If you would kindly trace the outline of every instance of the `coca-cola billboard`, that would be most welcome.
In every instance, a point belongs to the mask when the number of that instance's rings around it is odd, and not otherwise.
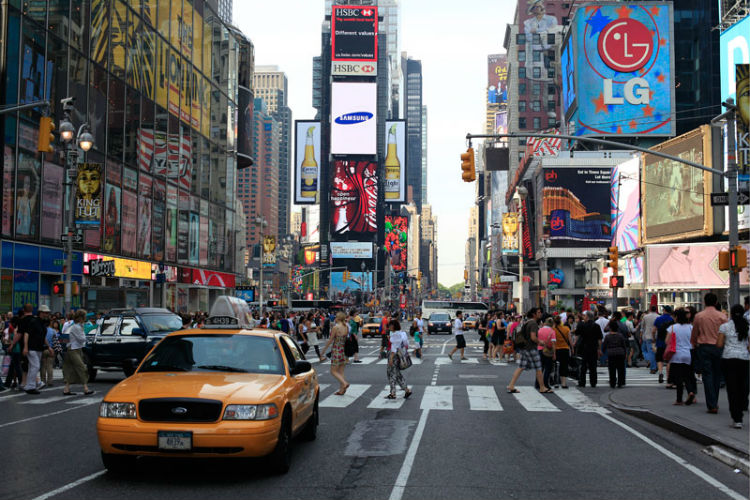
[[[334,162],[333,184],[330,197],[331,201],[331,234],[338,236],[346,235],[347,237],[353,233],[368,234],[374,234],[377,230],[377,223],[376,219],[378,192],[377,163],[367,160],[339,160]]]

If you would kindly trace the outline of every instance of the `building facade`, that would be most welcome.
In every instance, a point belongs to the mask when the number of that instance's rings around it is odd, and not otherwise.
[[[423,121],[422,114],[422,65],[420,60],[408,58],[404,52],[402,59],[405,70],[405,81],[406,85],[405,96],[405,109],[407,144],[407,189],[411,194],[409,201],[413,201],[421,212],[424,199],[422,189],[423,185],[422,174],[422,151],[423,147],[422,140]]]
[[[237,171],[237,83],[251,79],[254,52],[250,41],[218,18],[215,2],[150,0],[136,2],[93,0],[76,9],[66,3],[42,1],[16,8],[14,3],[1,5],[7,21],[0,66],[4,103],[9,106],[50,99],[49,115],[58,127],[63,115],[61,99],[74,96],[73,126],[88,123],[95,140],[90,152],[79,154],[78,172],[90,172],[90,184],[77,183],[79,198],[85,195],[93,208],[85,225],[78,226],[83,242],[75,245],[73,272],[82,289],[73,304],[91,309],[161,305],[177,310],[207,310],[213,297],[234,287],[238,267],[235,201]],[[64,258],[61,241],[65,218],[63,184],[65,173],[64,145],[56,139],[51,153],[36,151],[42,107],[6,114],[2,123],[4,143],[3,167],[2,280],[0,308],[16,309],[26,302],[49,305],[53,310],[62,310],[62,298],[51,294],[51,285],[62,278]],[[114,276],[90,276],[88,260],[116,261]]]

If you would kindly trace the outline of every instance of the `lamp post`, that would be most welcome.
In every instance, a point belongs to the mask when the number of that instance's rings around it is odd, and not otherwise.
[[[518,233],[519,277],[519,286],[520,290],[519,297],[519,314],[524,315],[523,303],[524,301],[524,282],[523,265],[524,257],[523,253],[524,249],[523,244],[523,225],[524,221],[523,214],[523,201],[526,197],[529,191],[524,187],[519,185],[514,196],[518,206],[518,211],[519,229]]]
[[[550,301],[549,296],[549,276],[547,266],[547,260],[548,256],[547,253],[549,245],[549,239],[543,238],[539,240],[539,245],[541,256],[540,265],[541,263],[541,283],[544,288],[544,298],[543,303],[545,312],[549,313],[549,305]]]
[[[267,227],[268,223],[265,218],[261,216],[257,216],[254,223],[259,226],[260,246],[260,254],[259,277],[260,284],[259,287],[259,314],[261,321],[263,317],[263,309],[264,305],[263,300],[263,290],[264,286],[263,277],[264,243],[263,239],[264,235],[264,228]]]
[[[85,153],[89,151],[93,145],[95,139],[90,132],[88,123],[81,124],[77,132],[72,122],[71,114],[74,110],[74,97],[70,97],[60,100],[63,107],[63,117],[59,127],[60,135],[65,145],[66,159],[66,178],[65,182],[67,194],[66,204],[67,208],[66,247],[66,272],[64,296],[65,312],[70,312],[72,308],[72,246],[74,234],[76,233],[74,225],[74,216],[76,192],[76,183],[78,156],[78,146]],[[75,136],[75,144],[73,141]]]

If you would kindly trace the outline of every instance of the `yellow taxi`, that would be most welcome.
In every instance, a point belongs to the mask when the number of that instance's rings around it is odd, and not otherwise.
[[[477,317],[473,316],[470,316],[464,320],[463,323],[463,328],[465,331],[468,330],[476,330],[478,327],[479,322]]]
[[[250,329],[250,316],[247,303],[235,297],[218,297],[204,328],[183,330],[171,333],[151,350],[134,374],[111,389],[101,402],[97,430],[104,467],[113,472],[128,472],[137,456],[224,457],[268,457],[271,471],[285,474],[290,469],[292,441],[296,435],[310,441],[316,438],[319,415],[318,409],[319,389],[316,373],[293,339],[284,333],[262,329]]]
[[[376,316],[368,319],[368,321],[363,325],[362,330],[362,337],[371,337],[380,336],[380,328],[382,320],[382,317]]]

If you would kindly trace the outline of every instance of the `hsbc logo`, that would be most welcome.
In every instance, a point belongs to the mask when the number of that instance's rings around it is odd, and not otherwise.
[[[332,62],[332,69],[331,73],[334,75],[345,75],[354,76],[358,75],[375,76],[377,75],[377,66],[375,63],[363,62]]]
[[[336,15],[344,17],[370,17],[374,16],[375,10],[366,8],[365,9],[353,8],[340,8],[336,10]]]
[[[376,70],[375,69],[372,65],[366,65],[361,67],[361,71],[364,73],[371,73]]]

